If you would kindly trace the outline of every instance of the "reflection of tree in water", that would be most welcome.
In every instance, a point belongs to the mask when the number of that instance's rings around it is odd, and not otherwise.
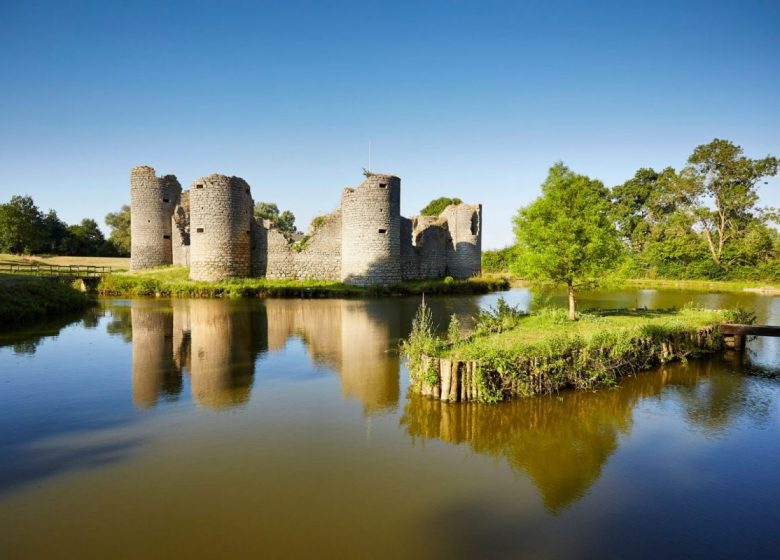
[[[711,436],[722,435],[740,418],[747,418],[756,423],[763,423],[768,420],[771,410],[772,397],[754,389],[752,380],[743,374],[749,367],[749,359],[746,354],[726,352],[722,358],[716,357],[710,360],[702,360],[688,363],[688,374],[700,381],[678,386],[677,391],[680,396],[686,417],[691,424]]]
[[[666,386],[682,395],[686,416],[697,425],[710,429],[714,426],[727,427],[738,417],[755,408],[754,399],[745,399],[745,380],[740,376],[713,370],[711,361],[691,361],[688,365],[672,364],[655,371],[625,379],[619,388],[602,390],[594,393],[567,391],[557,396],[522,399],[496,405],[481,405],[473,403],[448,404],[410,394],[401,423],[412,438],[437,439],[453,444],[467,443],[474,452],[505,459],[513,470],[525,472],[541,493],[545,506],[552,512],[560,512],[585,495],[592,484],[598,479],[607,460],[618,447],[620,434],[629,435],[633,421],[633,410],[641,399],[659,395]]]
[[[131,305],[108,305],[106,308],[110,318],[106,326],[106,331],[109,335],[122,337],[125,342],[132,342],[132,330]]]
[[[41,343],[47,338],[59,336],[61,330],[68,326],[81,321],[83,317],[83,310],[37,321],[33,323],[29,323],[18,326],[7,326],[0,325],[0,348],[10,346],[16,354],[34,354]]]

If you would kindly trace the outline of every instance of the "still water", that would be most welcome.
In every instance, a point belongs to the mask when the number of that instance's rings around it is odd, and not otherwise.
[[[82,315],[28,328],[26,333],[0,334],[0,558],[749,558],[779,557],[780,543],[780,339],[751,339],[747,352],[670,365],[622,381],[619,388],[516,401],[499,405],[445,404],[408,396],[407,372],[397,353],[398,340],[408,332],[418,299],[375,300],[103,300],[100,307]],[[583,307],[672,307],[692,301],[714,307],[741,305],[756,312],[761,323],[780,324],[780,297],[638,290],[585,294]],[[468,318],[500,295],[428,299],[440,325],[453,313]],[[502,295],[513,305],[532,306],[531,293],[520,288]]]

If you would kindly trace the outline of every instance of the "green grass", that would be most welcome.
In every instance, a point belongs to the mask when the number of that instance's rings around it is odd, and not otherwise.
[[[765,289],[767,292],[780,293],[780,286],[771,282],[751,281],[729,281],[707,280],[683,280],[661,279],[646,279],[640,278],[636,279],[615,280],[606,282],[604,287],[628,287],[658,289],[676,289],[696,291],[721,292],[740,292]]]
[[[0,275],[0,325],[4,326],[17,324],[34,319],[39,319],[77,311],[84,309],[93,303],[92,299],[72,286],[58,281],[39,278]]]
[[[518,321],[515,327],[503,332],[470,337],[463,341],[442,349],[440,355],[462,359],[478,359],[484,356],[498,353],[525,356],[548,355],[552,350],[576,341],[578,346],[602,345],[610,339],[629,339],[643,336],[649,333],[669,333],[684,332],[724,322],[728,315],[723,311],[684,308],[680,310],[614,310],[580,314],[577,321],[568,321],[562,309],[545,309],[538,313],[525,316]]]
[[[486,278],[476,278],[465,280],[442,279],[406,282],[396,286],[363,288],[332,281],[318,280],[279,280],[259,278],[232,279],[214,282],[194,281],[189,279],[189,270],[184,267],[166,267],[144,271],[113,274],[102,279],[97,289],[99,294],[109,296],[151,296],[207,298],[216,297],[360,297],[426,294],[467,294],[482,293],[509,288],[508,282],[502,279]]]

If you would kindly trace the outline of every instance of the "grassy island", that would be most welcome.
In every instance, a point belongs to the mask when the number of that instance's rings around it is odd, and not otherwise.
[[[26,321],[70,313],[84,309],[93,304],[94,300],[71,285],[54,279],[23,277],[8,275],[0,275],[0,326],[12,326]]]
[[[231,279],[213,282],[189,280],[189,269],[182,267],[165,267],[143,271],[113,274],[103,278],[97,288],[99,294],[107,296],[151,296],[208,298],[215,297],[360,297],[414,295],[419,294],[480,294],[509,288],[509,282],[504,278],[497,277],[483,278],[477,277],[466,280],[457,280],[450,278],[404,282],[398,285],[386,287],[381,286],[363,287],[350,286],[340,282],[321,280],[282,280],[259,278]]]
[[[413,391],[445,401],[496,402],[507,398],[548,394],[567,388],[588,389],[615,384],[620,376],[642,371],[661,363],[693,357],[718,350],[723,342],[717,325],[727,321],[742,322],[749,320],[736,312],[687,308],[676,310],[616,310],[582,313],[577,321],[568,321],[565,309],[548,309],[529,315],[508,306],[500,301],[497,309],[482,312],[477,318],[475,332],[462,337],[457,319],[453,318],[446,339],[435,335],[429,312],[423,304],[416,318],[411,335],[403,344],[403,352],[408,359]]]

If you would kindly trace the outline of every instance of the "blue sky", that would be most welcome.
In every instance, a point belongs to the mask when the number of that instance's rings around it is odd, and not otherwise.
[[[447,195],[485,204],[484,247],[500,247],[512,242],[511,215],[535,197],[550,165],[558,160],[611,186],[627,179],[640,167],[682,166],[694,147],[720,136],[741,145],[749,156],[780,155],[780,1],[689,2],[400,2],[194,2],[44,2],[0,0],[0,202],[15,194],[31,194],[42,209],[55,208],[68,223],[90,216],[99,220],[129,200],[128,172],[133,165],[150,164],[160,173],[175,173],[186,187],[198,176],[219,172],[247,178],[256,200],[274,201],[294,212],[302,229],[314,216],[337,207],[342,187],[360,183],[372,143],[372,168],[402,177],[402,213],[411,216],[435,196]],[[775,179],[761,189],[763,203],[780,207],[780,181]]]

